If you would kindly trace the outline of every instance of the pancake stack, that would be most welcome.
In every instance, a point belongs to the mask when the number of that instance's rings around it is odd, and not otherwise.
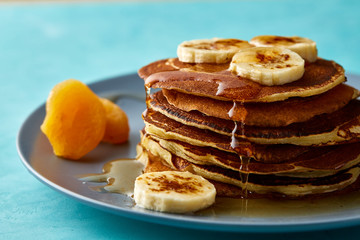
[[[141,141],[138,147],[138,152],[146,161],[146,172],[153,172],[169,170],[188,171],[203,176],[215,185],[218,196],[235,197],[248,197],[277,196],[293,198],[320,195],[353,189],[360,173],[360,101],[356,99],[359,94],[357,90],[345,84],[346,79],[344,69],[336,62],[318,58],[316,47],[310,39],[294,37],[259,36],[249,42],[235,39],[196,40],[182,43],[178,49],[178,57],[153,62],[139,70],[139,76],[144,79],[147,96],[146,100],[147,108],[143,114],[145,126],[141,133]],[[271,48],[274,44],[297,53],[304,61],[304,71],[301,76],[286,83],[278,83],[282,78],[273,78],[273,83],[254,81],[253,76],[245,77],[233,66],[237,54],[245,49],[258,49],[260,40],[265,40],[265,48]],[[298,49],[299,42],[306,43],[307,50],[311,47],[312,55],[305,54],[304,48]]]

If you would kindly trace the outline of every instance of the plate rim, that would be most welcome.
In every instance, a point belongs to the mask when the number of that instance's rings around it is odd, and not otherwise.
[[[275,233],[301,231],[307,231],[331,229],[354,226],[360,224],[360,215],[356,216],[349,216],[336,219],[324,219],[315,221],[289,222],[270,222],[266,224],[263,222],[251,222],[246,223],[238,222],[218,222],[215,220],[206,220],[198,216],[185,215],[166,213],[162,213],[146,210],[135,211],[130,208],[116,206],[88,197],[82,195],[65,188],[48,179],[36,171],[31,165],[25,155],[22,140],[29,130],[28,126],[34,118],[45,109],[45,103],[42,103],[25,118],[21,125],[16,138],[16,146],[21,162],[30,173],[37,179],[44,184],[57,191],[71,198],[91,207],[121,216],[137,220],[171,226],[193,229],[234,232],[241,232],[248,233],[253,232],[262,233],[271,232]],[[118,81],[124,81],[130,78],[139,78],[136,73],[130,73],[111,78],[107,78],[87,84],[91,89],[96,88],[97,85],[108,84],[115,80]],[[352,74],[347,74],[348,77],[360,79],[360,75]],[[36,132],[40,131],[38,128]]]

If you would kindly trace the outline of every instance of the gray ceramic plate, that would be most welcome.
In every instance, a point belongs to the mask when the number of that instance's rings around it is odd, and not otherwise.
[[[84,161],[70,161],[58,158],[53,155],[51,147],[46,138],[39,129],[45,114],[45,108],[44,103],[30,115],[23,124],[18,135],[17,144],[19,154],[24,165],[32,174],[42,182],[56,190],[76,200],[96,208],[116,214],[140,220],[189,228],[244,232],[274,232],[303,231],[317,229],[325,229],[360,224],[360,204],[351,207],[338,210],[321,212],[313,214],[294,215],[248,216],[220,214],[219,215],[209,214],[181,215],[155,212],[137,208],[129,197],[119,194],[93,191],[89,187],[95,185],[91,183],[84,183],[78,179],[78,175],[101,172],[104,163],[117,158],[135,158],[135,147],[139,140],[139,130],[144,126],[140,115],[145,108],[144,97],[145,93],[142,80],[138,78],[136,74],[131,74],[97,82],[89,85],[100,96],[114,99],[120,97],[117,102],[127,113],[129,117],[131,130],[129,143],[121,146],[115,146],[107,144],[101,144],[93,151],[87,155]],[[350,85],[360,88],[360,76],[350,75],[347,80]]]

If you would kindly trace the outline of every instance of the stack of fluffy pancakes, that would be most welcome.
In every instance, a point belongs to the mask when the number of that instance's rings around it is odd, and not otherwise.
[[[138,152],[146,161],[146,172],[151,172],[168,170],[189,171],[202,176],[215,184],[218,196],[237,197],[279,196],[298,197],[328,193],[351,188],[357,180],[360,173],[360,101],[356,100],[359,94],[357,90],[345,84],[344,70],[337,62],[320,59],[305,63],[305,72],[302,78],[291,83],[275,86],[266,86],[236,75],[229,71],[229,63],[185,63],[176,58],[172,58],[154,62],[140,69],[138,74],[145,80],[147,108],[143,114],[145,127],[142,131]],[[156,89],[151,95],[149,89]]]

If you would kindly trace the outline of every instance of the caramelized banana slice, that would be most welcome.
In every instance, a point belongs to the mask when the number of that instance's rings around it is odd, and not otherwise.
[[[270,86],[275,85],[281,85],[295,81],[301,78],[305,70],[304,65],[305,61],[296,53],[288,49],[276,47],[255,47],[253,48],[245,49],[235,54],[231,62],[229,70],[233,71],[238,75],[245,78],[250,79],[261,84]]]
[[[224,39],[214,38],[212,39],[207,39],[186,41],[182,43],[178,46],[177,53],[179,60],[183,62],[194,63],[223,63],[230,62],[234,54],[240,50],[245,48],[254,47],[246,41],[237,39]]]
[[[310,39],[297,36],[288,37],[268,35],[263,35],[261,36],[257,36],[250,40],[250,43],[256,46],[261,47],[283,47],[291,50],[299,54],[301,57],[310,62],[313,62],[317,60],[317,51],[316,42]]]
[[[167,171],[161,172],[153,172],[140,175],[135,181],[134,198],[137,205],[144,208],[164,212],[183,213],[196,211],[207,207],[211,205],[215,202],[216,191],[214,185],[204,178],[189,172]]]

